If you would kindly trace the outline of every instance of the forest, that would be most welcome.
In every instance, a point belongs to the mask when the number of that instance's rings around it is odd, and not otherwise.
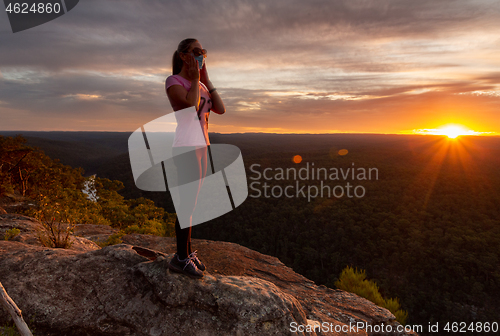
[[[331,188],[348,183],[364,187],[364,197],[285,197],[250,197],[240,206],[231,212],[193,228],[193,238],[234,242],[266,254],[275,256],[295,271],[320,284],[333,288],[345,266],[366,270],[366,277],[378,283],[382,296],[399,298],[402,308],[408,311],[408,324],[444,323],[449,322],[496,321],[500,315],[500,192],[500,137],[462,136],[452,140],[444,136],[417,135],[333,134],[210,134],[211,143],[231,143],[241,149],[248,179],[257,175],[249,167],[258,163],[260,171],[293,168],[299,169],[314,163],[314,167],[345,169],[352,167],[377,168],[377,179],[323,179]],[[167,214],[175,213],[169,193],[143,192],[134,187],[126,145],[128,134],[90,134],[77,138],[65,137],[47,140],[54,135],[27,134],[28,144],[41,147],[47,152],[58,152],[55,148],[64,144],[78,154],[58,150],[61,163],[84,162],[77,166],[97,174],[98,178],[123,183],[123,188],[112,189],[127,202],[134,199],[151,200]],[[320,185],[320,180],[262,179],[258,181],[283,188],[291,185]],[[85,166],[85,149],[99,136],[102,156],[95,157]],[[164,218],[156,217],[159,222],[168,223]],[[303,159],[297,163],[294,157],[298,155]],[[111,140],[106,148],[106,136]],[[129,209],[135,208],[130,202]]]

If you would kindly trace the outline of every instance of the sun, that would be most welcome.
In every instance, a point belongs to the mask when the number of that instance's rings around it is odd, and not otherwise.
[[[471,135],[476,133],[478,133],[473,131],[469,130],[463,126],[458,124],[449,124],[440,127],[436,129],[430,129],[424,130],[426,134],[442,135],[446,135],[449,139],[455,139],[459,136],[464,135]]]
[[[469,133],[469,131],[462,126],[456,125],[448,125],[442,127],[438,129],[436,134],[446,135],[448,138],[452,138],[452,139],[456,138],[461,135],[464,135]]]
[[[459,124],[448,124],[434,129],[416,129],[412,130],[412,134],[433,135],[446,135],[450,139],[455,139],[462,135],[487,135],[494,134],[494,132],[477,132],[469,129]]]

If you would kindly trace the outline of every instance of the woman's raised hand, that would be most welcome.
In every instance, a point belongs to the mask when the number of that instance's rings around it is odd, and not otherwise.
[[[191,81],[199,81],[200,79],[200,74],[198,62],[194,57],[193,55],[189,55],[189,57],[187,63],[188,66],[187,73],[188,76]]]
[[[208,72],[206,68],[206,61],[205,61],[201,70],[200,71],[200,80],[203,84],[207,86],[210,80],[209,77]]]

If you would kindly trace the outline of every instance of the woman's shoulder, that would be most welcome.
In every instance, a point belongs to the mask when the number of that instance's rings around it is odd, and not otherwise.
[[[171,75],[166,78],[166,83],[182,83],[182,81],[183,77],[179,75]]]
[[[165,90],[168,90],[168,88],[174,85],[179,85],[183,87],[187,90],[189,90],[191,85],[190,82],[181,76],[179,75],[172,75],[168,77],[167,78],[165,82]]]

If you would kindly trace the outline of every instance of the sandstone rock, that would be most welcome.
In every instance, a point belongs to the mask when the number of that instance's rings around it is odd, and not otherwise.
[[[257,252],[234,243],[204,240],[193,240],[193,247],[198,250],[199,257],[207,265],[207,271],[213,274],[247,276],[259,278],[272,282],[284,292],[294,296],[301,304],[306,313],[308,320],[336,325],[340,328],[345,325],[360,323],[372,325],[390,325],[396,328],[399,324],[392,313],[386,309],[376,305],[370,301],[348,292],[315,285],[314,282],[295,272],[290,268],[286,266],[277,258]],[[170,238],[147,235],[132,234],[123,236],[121,240],[125,243],[161,251],[175,251],[176,247],[175,238]],[[417,335],[414,333],[399,333],[394,332],[389,335]],[[357,332],[356,335],[367,335],[367,333]],[[343,335],[350,335],[350,333],[339,333]],[[320,331],[317,335],[323,335]]]
[[[161,256],[152,261],[138,254],[131,245],[120,244],[85,253],[61,249],[51,249],[33,246],[22,249],[14,247],[14,252],[5,253],[10,247],[3,244],[23,244],[18,242],[0,242],[1,257],[0,262],[0,280],[12,298],[22,310],[25,321],[35,316],[37,330],[47,335],[237,335],[255,335],[280,334],[287,331],[291,322],[307,324],[305,314],[299,303],[294,297],[282,292],[273,284],[262,279],[236,276],[227,277],[207,275],[201,280],[191,279],[183,275],[168,272],[167,263],[171,255]]]
[[[0,211],[0,214],[21,212],[32,208],[35,206],[31,201],[24,197],[20,195],[14,194],[5,194],[0,197],[0,208],[3,208],[6,212]]]
[[[9,294],[23,311],[23,315],[34,316],[37,335],[250,335],[299,335],[290,331],[290,324],[319,326],[324,323],[340,328],[362,321],[371,325],[399,325],[389,311],[351,293],[319,286],[287,267],[276,258],[265,255],[233,243],[202,240],[194,240],[193,245],[202,261],[207,265],[206,276],[199,281],[168,271],[166,264],[175,251],[175,238],[135,234],[122,236],[123,244],[111,246],[101,249],[96,245],[87,249],[46,249],[27,238],[39,223],[26,217],[1,219],[6,215],[0,217],[0,232],[14,225],[24,224],[18,241],[0,241],[0,279]],[[118,230],[105,225],[76,225],[75,233],[84,237],[73,237],[83,245],[93,246],[89,240],[102,241]],[[380,333],[353,332],[325,333],[317,329],[306,335],[383,335]],[[417,335],[414,333],[392,333],[389,335]],[[0,325],[5,321],[0,313]]]
[[[95,242],[102,242],[106,241],[109,236],[115,233],[119,232],[119,230],[106,225],[82,224],[75,224],[75,235],[80,236]]]

